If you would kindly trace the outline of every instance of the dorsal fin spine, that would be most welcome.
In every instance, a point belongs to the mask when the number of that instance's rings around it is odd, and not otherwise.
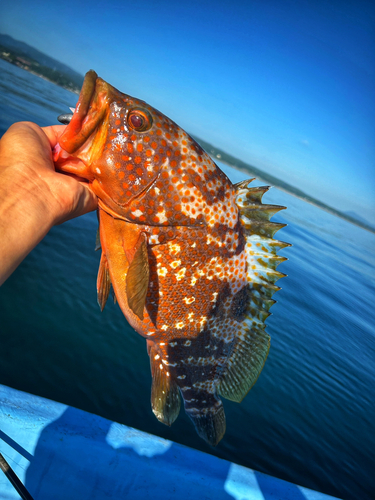
[[[270,187],[266,186],[251,188],[247,187],[250,181],[244,181],[235,185],[236,203],[239,209],[239,214],[246,242],[245,248],[247,261],[247,278],[249,290],[249,299],[247,314],[242,324],[242,333],[234,347],[230,357],[230,361],[220,380],[219,393],[228,399],[240,402],[255,383],[262,369],[269,350],[270,338],[265,329],[265,321],[270,314],[269,310],[275,302],[272,297],[274,293],[280,289],[274,282],[286,275],[276,270],[279,264],[288,259],[277,255],[277,251],[290,245],[281,241],[273,239],[274,234],[287,224],[275,223],[270,221],[271,217],[285,207],[277,205],[262,204],[262,197]]]

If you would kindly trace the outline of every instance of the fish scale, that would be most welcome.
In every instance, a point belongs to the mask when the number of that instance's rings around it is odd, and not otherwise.
[[[274,239],[274,233],[284,225],[270,222],[270,217],[285,207],[262,204],[262,197],[268,187],[248,187],[250,180],[234,185],[194,140],[174,122],[144,102],[121,93],[90,71],[86,76],[77,106],[55,152],[55,164],[60,171],[86,179],[98,198],[99,235],[102,253],[97,282],[99,306],[103,309],[112,285],[117,301],[126,318],[136,331],[146,338],[152,376],[151,403],[154,414],[163,423],[171,425],[179,414],[181,394],[186,412],[192,420],[199,435],[211,445],[216,445],[224,435],[226,426],[221,396],[240,402],[259,376],[268,353],[270,340],[265,330],[265,321],[274,302],[271,295],[279,289],[274,283],[283,275],[275,269],[286,258],[277,256],[277,251],[289,245]]]

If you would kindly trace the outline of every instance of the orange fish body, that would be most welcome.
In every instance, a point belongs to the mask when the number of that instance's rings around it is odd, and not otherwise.
[[[128,321],[137,332],[146,338],[153,380],[151,394],[152,409],[161,422],[171,425],[179,414],[181,393],[187,414],[193,421],[199,435],[211,445],[216,445],[225,434],[225,416],[220,396],[240,402],[255,382],[263,366],[269,350],[269,339],[264,322],[268,316],[273,294],[278,288],[274,282],[282,276],[275,267],[286,258],[275,255],[277,250],[289,245],[272,238],[274,234],[283,225],[270,222],[270,217],[283,207],[261,204],[261,197],[268,188],[247,188],[249,181],[233,185],[225,175],[195,141],[171,120],[144,102],[119,92],[90,71],[86,76],[76,109],[55,153],[55,162],[58,170],[86,179],[99,199],[99,230],[102,253],[97,282],[98,302],[103,309],[112,285],[118,303]]]

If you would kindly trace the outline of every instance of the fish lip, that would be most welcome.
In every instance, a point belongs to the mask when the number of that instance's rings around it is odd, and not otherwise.
[[[107,94],[105,86],[103,86],[104,81],[100,79],[95,71],[91,70],[86,73],[77,104],[72,117],[64,132],[61,136],[59,140],[62,149],[71,154],[75,153],[87,140],[97,127],[106,111]]]
[[[55,169],[58,172],[71,177],[78,181],[89,185],[94,178],[90,171],[90,169],[85,160],[75,155],[68,153],[63,149],[61,147],[59,143],[57,143],[52,152]]]

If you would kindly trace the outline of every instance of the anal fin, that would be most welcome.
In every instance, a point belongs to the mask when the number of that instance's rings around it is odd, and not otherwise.
[[[225,398],[235,402],[241,402],[258,378],[266,360],[269,351],[270,341],[270,337],[261,326],[249,328],[245,333],[244,338],[238,341],[233,350],[230,357],[230,364],[222,376],[219,387],[219,393]]]
[[[159,421],[169,426],[175,421],[180,411],[180,403],[181,405],[179,390],[178,386],[171,378],[167,368],[161,362],[161,358],[155,345],[151,343],[148,343],[148,351],[150,359],[152,377],[151,400],[151,404],[153,412]]]

